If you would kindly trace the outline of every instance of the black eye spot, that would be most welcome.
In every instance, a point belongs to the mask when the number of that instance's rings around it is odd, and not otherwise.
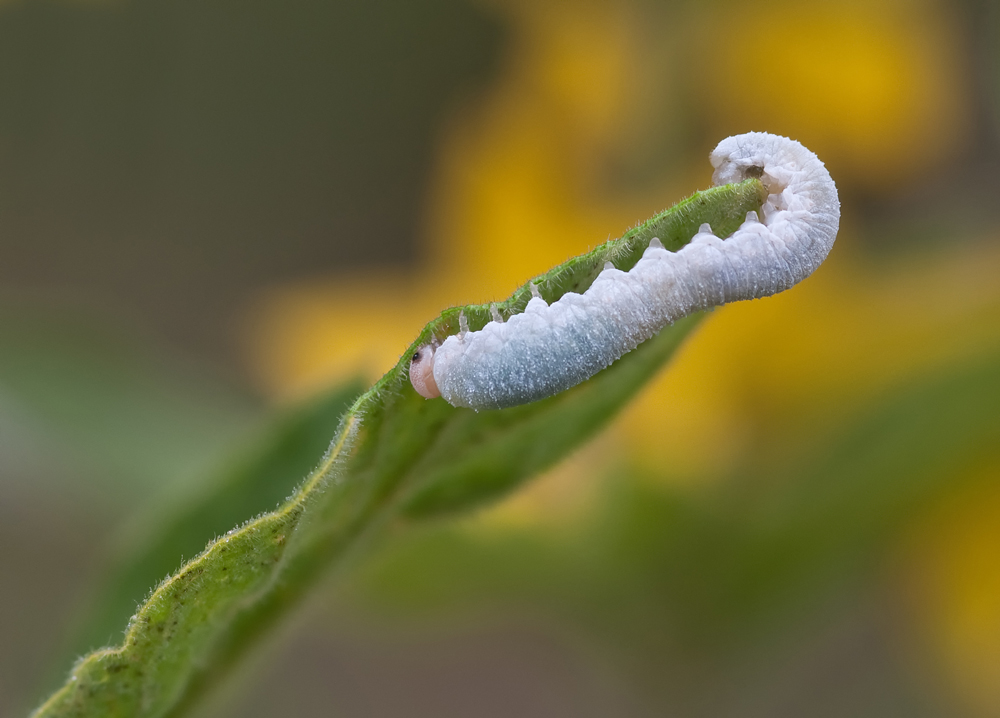
[[[420,359],[421,353],[422,352],[418,351],[412,356],[411,360],[411,364],[416,362]]]
[[[745,174],[747,177],[754,178],[761,178],[764,172],[764,168],[759,166],[751,166],[746,169]]]

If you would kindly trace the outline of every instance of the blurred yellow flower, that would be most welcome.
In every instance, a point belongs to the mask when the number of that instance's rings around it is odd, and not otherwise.
[[[921,176],[955,149],[964,128],[965,85],[956,32],[943,6],[908,0],[875,0],[809,3],[781,0],[769,3],[766,10],[744,3],[717,7],[710,18],[700,24],[700,48],[692,70],[698,77],[699,103],[704,104],[706,121],[722,136],[757,128],[797,138],[826,160],[836,178],[868,191],[889,188],[909,175]]]
[[[628,3],[595,1],[580,3],[503,3],[514,36],[502,79],[485,102],[458,115],[441,149],[429,213],[427,259],[411,276],[376,272],[331,280],[329,284],[292,286],[263,297],[250,322],[253,360],[266,387],[277,396],[309,392],[359,367],[374,378],[389,368],[425,322],[447,305],[502,298],[529,277],[585,250],[690,191],[684,168],[643,191],[610,198],[601,183],[601,159],[628,125],[631,109],[658,102],[648,56],[637,50],[651,35],[684,48],[705,39],[686,24]],[[850,207],[840,241],[827,265],[803,286],[776,298],[719,309],[666,372],[617,422],[616,445],[633,460],[667,471],[677,479],[711,476],[738,463],[748,442],[795,431],[797,422],[782,417],[813,415],[817,422],[906,376],[997,339],[999,293],[984,272],[996,269],[1000,256],[963,255],[946,248],[933,256],[889,269],[869,267],[851,253]],[[957,95],[947,87],[950,36],[929,7],[887,2],[862,5],[821,5],[808,10],[705,10],[699,25],[717,35],[711,50],[683,69],[703,78],[692,97],[722,123],[761,124],[767,130],[795,127],[830,150],[819,154],[835,167],[853,167],[872,181],[889,158],[898,166],[911,161],[909,143],[920,141],[923,161],[943,146],[932,130],[959,115]],[[941,292],[966,293],[966,301],[941,304],[925,288],[933,281]],[[720,42],[719,37],[750,37],[753,43]],[[700,187],[708,184],[709,168],[703,160]],[[850,173],[840,184],[860,181]]]

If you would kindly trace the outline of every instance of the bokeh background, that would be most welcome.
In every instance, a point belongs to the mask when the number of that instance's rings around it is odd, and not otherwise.
[[[0,4],[0,543],[0,714],[22,715],[62,679],[104,576],[167,520],[198,500],[220,468],[249,455],[279,415],[359,375],[370,381],[390,367],[425,322],[446,305],[488,301],[711,182],[707,154],[720,138],[754,128],[798,138],[826,162],[840,189],[844,215],[836,249],[814,278],[778,297],[717,309],[659,378],[596,440],[515,495],[471,515],[399,531],[321,591],[202,711],[216,716],[1000,716],[1000,7],[989,0],[877,0],[800,3],[476,0],[240,0],[3,0]]]

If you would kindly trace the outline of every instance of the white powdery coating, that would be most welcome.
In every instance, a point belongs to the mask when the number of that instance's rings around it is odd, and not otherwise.
[[[673,322],[689,314],[726,303],[771,295],[787,289],[809,276],[828,255],[837,234],[840,211],[837,189],[821,160],[795,140],[764,133],[749,133],[724,139],[710,156],[716,185],[741,181],[763,169],[761,179],[770,194],[762,208],[763,222],[753,212],[736,232],[724,240],[714,236],[706,225],[677,253],[652,245],[628,273],[607,267],[583,294],[568,293],[550,305],[540,298],[531,298],[524,312],[503,323],[494,321],[478,331],[448,337],[434,354],[433,375],[442,396],[452,405],[477,409],[510,408],[559,393],[589,378]]]

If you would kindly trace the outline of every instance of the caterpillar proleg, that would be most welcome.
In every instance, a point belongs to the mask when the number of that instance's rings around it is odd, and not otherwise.
[[[416,391],[426,398],[442,397],[452,405],[480,410],[512,407],[551,396],[588,379],[673,322],[693,312],[736,301],[768,296],[786,290],[810,275],[828,255],[838,231],[840,208],[836,187],[821,160],[795,140],[764,133],[749,133],[724,139],[710,155],[715,186],[758,177],[768,192],[760,214],[751,211],[742,225],[725,240],[714,235],[709,225],[703,225],[688,244],[672,253],[654,239],[633,268],[625,273],[608,264],[583,294],[570,292],[548,305],[535,290],[524,311],[500,322],[499,314],[480,331],[463,331],[446,339],[438,346],[426,344],[413,355],[409,376]]]

